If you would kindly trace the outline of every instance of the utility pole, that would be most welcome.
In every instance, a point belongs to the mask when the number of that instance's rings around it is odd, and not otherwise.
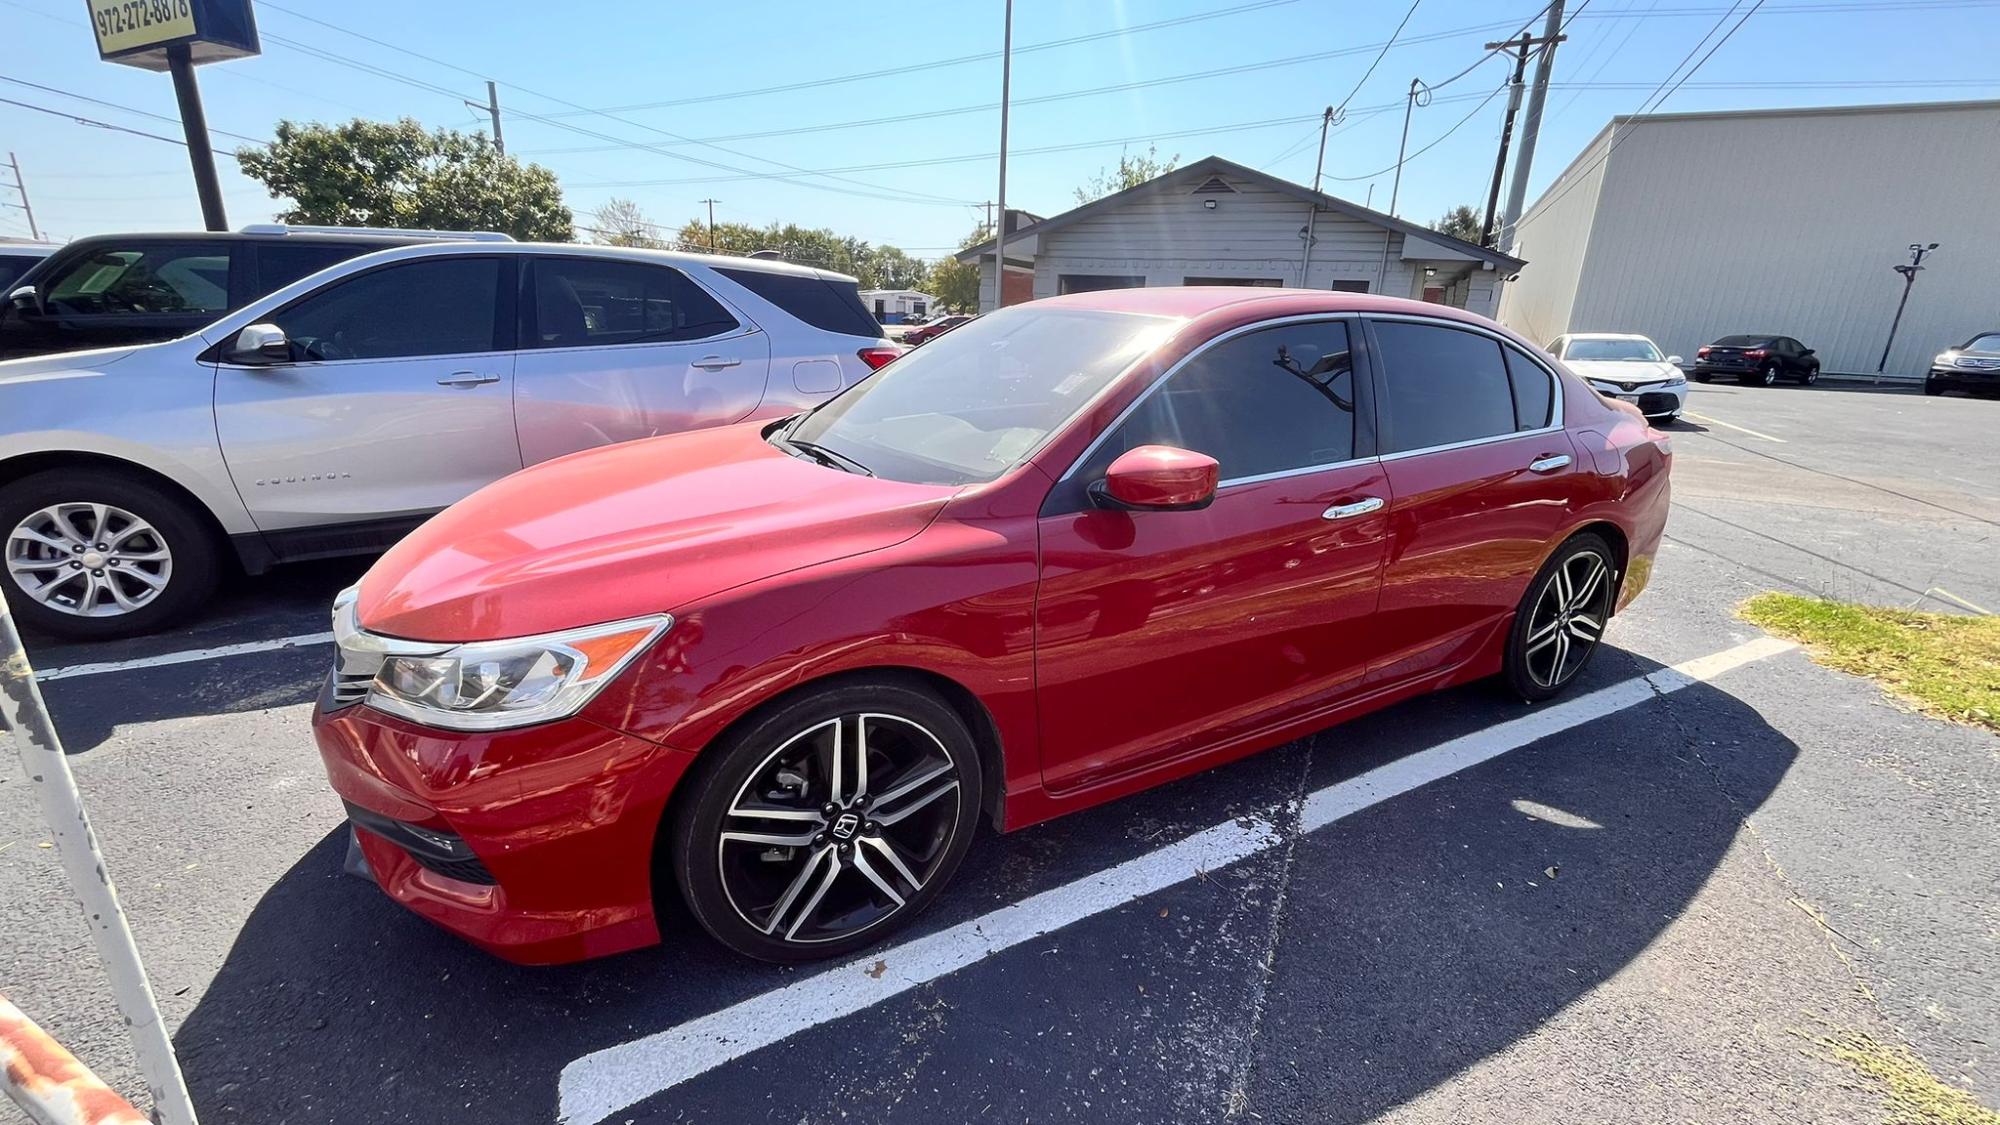
[[[190,45],[184,42],[165,47],[169,69],[177,99],[193,173],[206,228],[211,231],[226,231],[228,227],[204,110],[195,76]]]
[[[496,82],[490,80],[486,82],[488,94],[487,102],[464,101],[464,105],[477,110],[484,110],[489,114],[494,146],[497,153],[504,156],[505,150]]]
[[[34,215],[16,154],[10,151],[9,156],[9,163],[14,175],[16,188],[21,200],[21,206],[24,211],[32,238],[39,241],[41,237]]]
[[[709,251],[715,254],[717,245],[716,240],[714,210],[715,205],[720,201],[710,198],[699,202],[706,204],[708,209],[708,231]]]
[[[1004,249],[1007,235],[1006,180],[1011,73],[1011,44],[1012,0],[1004,0],[1002,98],[1001,102],[998,195],[998,222],[995,227],[996,291],[994,309],[1004,308],[1005,264]]]
[[[1302,257],[1299,287],[1310,288],[1308,277],[1315,237],[1316,217],[1319,209],[1316,198],[1309,203],[1308,221],[1304,234],[1305,245]],[[1315,195],[1319,192],[1322,178],[1324,154],[1328,133],[1336,112],[1333,106],[1328,106],[1323,113],[1312,189]]]
[[[1498,50],[1511,45],[1517,49],[1516,64],[1510,86],[1510,92],[1480,240],[1482,246],[1492,246],[1498,204],[1511,137],[1517,113],[1521,104],[1526,64],[1530,48],[1537,42],[1525,30],[1518,41],[1485,44],[1487,50]]]
[[[1549,6],[1532,88],[1528,100],[1520,147],[1508,193],[1506,208],[1500,230],[1497,248],[1503,253],[1510,253],[1514,242],[1516,226],[1522,211],[1543,115],[1553,58],[1558,44],[1566,38],[1561,34],[1564,0],[1552,0]]]
[[[1916,274],[1926,267],[1921,264],[1926,256],[1937,249],[1940,244],[1933,242],[1928,244],[1910,243],[1911,261],[1907,264],[1899,264],[1891,268],[1904,277],[1905,286],[1878,365],[1875,380],[1879,384],[1903,314],[1907,305]]]
[[[1405,119],[1403,125],[1398,158],[1395,168],[1389,214],[1393,218],[1396,214],[1401,174],[1407,148],[1407,139],[1411,116],[1416,105],[1419,92],[1422,87],[1421,79],[1413,78],[1407,95]]]

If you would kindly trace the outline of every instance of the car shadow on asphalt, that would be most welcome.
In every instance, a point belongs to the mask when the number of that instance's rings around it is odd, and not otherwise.
[[[1106,1121],[1221,1120],[1234,1090],[1267,1120],[1362,1121],[1414,1097],[1522,1038],[1626,966],[1678,918],[1796,758],[1797,747],[1729,693],[1701,683],[1577,728],[1372,807],[1280,849],[1095,916],[895,998],[868,1014],[813,1029],[642,1102],[613,1120],[969,1120]],[[203,1120],[213,1122],[554,1121],[558,1074],[571,1059],[722,1009],[813,973],[747,962],[721,951],[674,908],[662,947],[579,965],[528,970],[490,958],[393,905],[374,886],[341,873],[345,829],[319,842],[261,898],[176,1041]],[[1112,865],[1235,815],[1291,808],[1300,795],[1524,713],[1484,684],[1403,705],[1210,772],[1006,837],[983,837],[954,886],[916,929],[931,932]],[[1624,680],[1658,666],[1607,648],[1576,691]],[[913,1078],[889,1093],[849,1080],[862,1061]],[[1675,715],[1699,715],[1698,738]]]

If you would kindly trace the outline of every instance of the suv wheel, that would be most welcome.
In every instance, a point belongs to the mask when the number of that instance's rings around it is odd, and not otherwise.
[[[157,629],[203,602],[216,585],[219,564],[215,539],[203,520],[184,501],[143,480],[111,471],[70,469],[37,473],[0,488],[0,586],[14,615],[27,626],[48,634],[79,639],[96,639],[141,633]]]

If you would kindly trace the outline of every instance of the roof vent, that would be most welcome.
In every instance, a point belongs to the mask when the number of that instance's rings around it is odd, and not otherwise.
[[[1191,193],[1197,195],[1234,194],[1238,192],[1219,176],[1211,176]]]

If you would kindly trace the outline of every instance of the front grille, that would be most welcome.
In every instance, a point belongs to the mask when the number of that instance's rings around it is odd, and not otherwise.
[[[360,807],[350,802],[343,802],[352,825],[368,831],[401,848],[421,867],[448,878],[477,885],[497,885],[497,880],[464,840],[449,831],[406,823]]]
[[[1678,404],[1676,396],[1668,393],[1647,393],[1639,396],[1637,405],[1643,414],[1651,415],[1671,413]]]

